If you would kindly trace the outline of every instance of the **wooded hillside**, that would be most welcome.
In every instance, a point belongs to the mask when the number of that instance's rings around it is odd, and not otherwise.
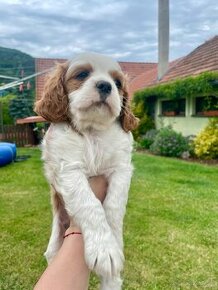
[[[18,77],[27,76],[34,73],[35,71],[35,65],[34,58],[31,56],[18,50],[2,47],[0,47],[0,74],[13,77]],[[4,79],[4,81],[1,77],[0,82],[1,83],[5,83],[9,82],[8,80]]]

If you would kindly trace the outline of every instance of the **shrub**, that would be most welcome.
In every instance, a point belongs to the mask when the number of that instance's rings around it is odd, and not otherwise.
[[[2,110],[3,123],[4,125],[13,124],[14,122],[13,118],[10,115],[9,111],[9,107],[10,101],[14,99],[17,96],[10,94],[9,94],[4,97],[0,97],[0,111]],[[1,111],[0,113],[1,115]],[[1,116],[0,118],[1,120]]]
[[[135,140],[139,140],[141,136],[145,135],[147,131],[153,128],[154,128],[154,122],[151,117],[150,117],[145,114],[140,120],[139,123],[138,127],[133,131],[133,135],[135,139]]]
[[[140,143],[134,140],[133,145],[133,151],[136,151],[142,149],[142,147]]]
[[[195,147],[194,142],[196,136],[194,135],[190,135],[186,137],[188,143],[189,149],[189,158],[190,156],[192,157],[196,157],[194,150]]]
[[[145,104],[143,101],[137,102],[136,103],[133,99],[132,109],[135,116],[139,118],[139,122],[138,126],[133,132],[134,138],[139,141],[142,136],[145,135],[148,130],[155,128],[154,120],[153,120],[151,116],[149,116],[147,110],[145,110]]]
[[[144,136],[143,135],[140,141],[141,147],[147,149],[151,148],[150,147],[153,143],[158,132],[158,130],[154,129],[152,129],[148,131],[147,132]]]
[[[167,127],[160,129],[153,143],[150,148],[153,153],[159,155],[167,156],[172,157],[181,157],[183,152],[188,151],[189,148],[187,139],[186,138],[182,136],[182,134],[175,131],[170,127]]]
[[[209,120],[209,124],[205,127],[205,129],[198,134],[194,140],[194,151],[197,157],[204,159],[214,159],[218,158],[218,117],[217,119],[213,119]]]

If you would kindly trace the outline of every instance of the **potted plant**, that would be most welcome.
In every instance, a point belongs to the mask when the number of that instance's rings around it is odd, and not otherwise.
[[[216,96],[207,96],[205,99],[204,111],[202,113],[203,116],[214,117],[218,116],[218,97]]]

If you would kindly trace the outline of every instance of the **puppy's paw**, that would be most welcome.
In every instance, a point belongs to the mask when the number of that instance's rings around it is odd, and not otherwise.
[[[87,242],[85,240],[85,256],[87,264],[90,269],[95,271],[99,275],[105,277],[109,277],[119,275],[119,274],[123,268],[124,257],[122,251],[118,245],[112,233],[107,239],[88,239]]]

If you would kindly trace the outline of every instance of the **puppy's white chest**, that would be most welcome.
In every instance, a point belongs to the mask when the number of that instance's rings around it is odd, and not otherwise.
[[[98,136],[85,136],[84,141],[84,152],[83,161],[85,165],[86,174],[90,176],[96,176],[94,175],[104,174],[104,171],[108,168],[111,163],[113,158],[111,150],[106,145],[104,140]]]

